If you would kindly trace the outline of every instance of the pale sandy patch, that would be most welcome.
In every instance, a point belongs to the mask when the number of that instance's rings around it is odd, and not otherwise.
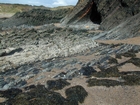
[[[140,52],[138,53],[136,53],[136,57],[140,58]]]
[[[0,18],[8,18],[14,15],[16,13],[0,13]]]
[[[54,26],[57,27],[64,28],[64,26],[60,23],[54,23]]]
[[[140,71],[140,68],[136,66],[131,63],[128,63],[124,65],[119,68],[119,71],[121,72],[124,71],[122,72],[135,71]]]
[[[92,53],[94,54],[86,55],[87,56],[83,55],[82,55],[74,57],[68,57],[64,58],[65,60],[74,59],[76,58],[78,61],[85,62],[89,62],[93,60],[94,59],[98,59],[100,57],[95,55],[97,54]],[[84,52],[87,53],[88,53],[88,51]]]
[[[112,44],[117,44],[122,43],[131,44],[140,45],[140,37],[133,37],[135,38],[130,38],[123,40],[97,40],[95,41],[99,43]]]
[[[128,57],[125,57],[123,55],[121,59],[117,59],[118,63],[120,64],[125,62],[129,60],[130,59],[132,58]]]
[[[92,33],[100,33],[104,31],[100,30],[90,30],[87,32]]]
[[[2,103],[6,101],[8,99],[1,97],[0,98],[0,103]]]

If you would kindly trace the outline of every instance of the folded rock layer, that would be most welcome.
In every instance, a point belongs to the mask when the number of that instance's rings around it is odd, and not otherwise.
[[[77,4],[71,12],[64,18],[60,21],[64,24],[75,24],[79,22],[87,21],[87,23],[90,19],[93,23],[100,24],[101,24],[101,29],[108,30],[113,28],[118,25],[122,22],[126,20],[126,19],[135,15],[139,13],[140,9],[140,1],[138,0],[104,0],[79,0]]]

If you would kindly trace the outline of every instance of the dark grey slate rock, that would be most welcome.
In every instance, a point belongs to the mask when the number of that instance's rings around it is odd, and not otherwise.
[[[66,73],[64,72],[62,72],[58,74],[53,77],[54,78],[59,78],[66,79]]]
[[[21,72],[24,71],[29,72],[33,71],[34,67],[31,66],[33,65],[29,65],[25,64],[26,65],[23,65],[16,69]]]
[[[51,68],[45,68],[47,69],[43,69],[42,72],[50,72],[51,70]]]
[[[2,88],[7,82],[3,79],[5,78],[1,76],[0,79],[0,88]]]
[[[64,79],[66,79],[71,80],[72,78],[80,76],[80,74],[77,68],[73,68],[75,69],[68,70],[67,72],[62,72],[59,74],[54,76],[53,78]]]
[[[37,74],[41,71],[40,70],[35,68],[32,72],[33,74]]]
[[[9,76],[14,75],[19,72],[15,69],[13,68],[8,70],[7,70],[1,74],[4,76]]]
[[[42,75],[38,77],[37,76],[36,81],[39,80],[40,80],[46,77],[45,75]]]
[[[25,71],[21,71],[23,72],[18,72],[16,75],[20,77],[23,77],[27,75],[29,73]]]
[[[17,82],[19,80],[12,80],[14,81],[7,82],[3,87],[4,91],[5,90],[12,88],[16,88]]]
[[[90,76],[92,73],[97,72],[97,71],[93,69],[93,67],[88,66],[86,67],[82,67],[79,71],[81,75]]]
[[[21,87],[27,84],[28,83],[24,80],[20,80],[16,82],[15,86],[17,87]]]
[[[55,65],[51,62],[50,63],[48,62],[43,62],[42,66],[41,67],[45,69],[48,68],[52,67],[53,66]]]
[[[78,62],[76,63],[82,65],[82,62]]]
[[[66,78],[71,80],[72,78],[77,77],[80,75],[80,74],[77,68],[73,68],[75,69],[69,70],[66,72]]]
[[[9,77],[5,79],[7,80],[6,81],[7,83],[14,82],[16,80],[13,78]]]
[[[132,47],[132,50],[135,52],[139,52],[140,50],[140,46],[135,45],[135,46]]]
[[[111,57],[109,56],[104,56],[100,58],[99,61],[101,63],[105,62],[106,61]]]
[[[55,62],[54,68],[55,67],[59,69],[61,69],[66,66],[69,62],[63,61],[65,62],[61,61],[61,63],[60,61],[56,62]]]

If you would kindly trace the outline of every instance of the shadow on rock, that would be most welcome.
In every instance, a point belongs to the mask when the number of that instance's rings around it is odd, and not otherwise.
[[[8,52],[4,52],[0,53],[0,57],[11,55],[15,54],[14,53],[23,51],[23,49],[22,48],[18,48],[16,49],[15,49],[11,51]]]

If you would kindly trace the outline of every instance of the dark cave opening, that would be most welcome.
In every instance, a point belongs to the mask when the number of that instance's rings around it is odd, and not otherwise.
[[[101,14],[98,12],[97,7],[97,6],[94,2],[91,9],[90,19],[92,22],[96,24],[100,24],[102,20],[101,19]]]

